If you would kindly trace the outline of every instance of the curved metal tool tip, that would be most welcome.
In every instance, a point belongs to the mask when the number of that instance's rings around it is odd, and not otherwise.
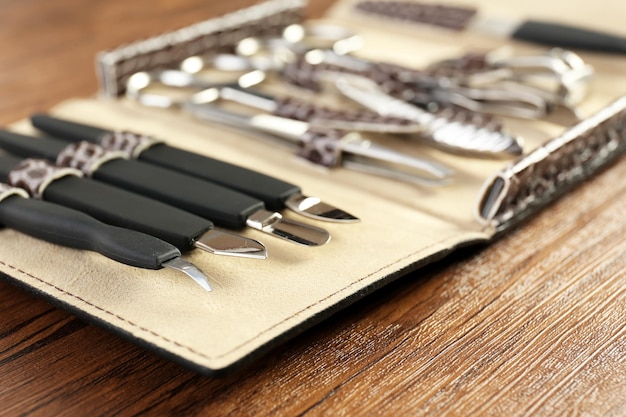
[[[305,196],[299,193],[297,193],[290,196],[285,202],[286,206],[290,209],[305,216],[319,220],[343,223],[352,223],[359,222],[360,219],[344,211],[322,201],[318,198]]]
[[[241,257],[256,259],[266,259],[268,255],[265,247],[261,242],[235,234],[212,229],[202,235],[194,244],[194,246],[212,253],[218,255]]]
[[[194,264],[183,259],[179,257],[177,257],[163,263],[162,266],[182,272],[194,280],[198,284],[206,291],[210,292],[212,289],[205,274]]]

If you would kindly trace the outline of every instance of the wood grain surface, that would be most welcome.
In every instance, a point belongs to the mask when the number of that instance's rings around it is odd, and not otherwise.
[[[626,416],[626,161],[622,160],[574,191],[513,232],[489,246],[462,250],[443,261],[403,278],[290,341],[236,375],[212,379],[198,375],[66,313],[7,283],[0,282],[0,416],[192,415],[231,416],[290,415],[354,416],[358,415],[429,416]],[[96,52],[250,5],[250,0],[213,1],[185,0],[55,0],[0,0],[0,120],[4,125],[72,97],[93,95],[97,88],[93,61]],[[321,15],[332,0],[311,0],[310,16]]]

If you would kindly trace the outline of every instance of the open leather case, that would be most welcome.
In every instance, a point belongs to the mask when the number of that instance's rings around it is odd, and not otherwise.
[[[136,72],[177,65],[184,58],[234,44],[242,38],[265,33],[278,33],[286,26],[303,20],[305,3],[300,0],[273,0],[186,28],[102,53],[97,56],[102,87],[99,97],[74,99],[58,104],[52,114],[102,127],[150,134],[175,146],[245,166],[300,185],[308,195],[315,195],[360,217],[360,224],[337,224],[306,220],[286,211],[285,215],[328,229],[332,236],[330,243],[316,248],[301,247],[247,230],[241,234],[264,242],[270,255],[265,261],[215,256],[196,250],[183,255],[208,274],[214,289],[208,294],[176,272],[145,270],[122,265],[92,252],[74,250],[39,241],[9,229],[0,230],[0,270],[8,280],[49,301],[138,344],[207,375],[229,371],[258,358],[281,343],[399,277],[443,257],[459,247],[477,243],[488,243],[619,157],[626,147],[626,98],[619,97],[626,89],[624,58],[595,54],[582,54],[597,72],[588,96],[579,108],[585,120],[568,128],[550,122],[506,119],[506,128],[524,137],[525,154],[517,160],[470,158],[446,153],[400,137],[384,136],[385,144],[406,153],[425,157],[454,168],[456,175],[450,184],[439,187],[425,187],[343,169],[324,170],[313,166],[244,132],[202,122],[180,111],[147,108],[122,96],[127,77]],[[348,26],[364,37],[363,55],[369,58],[421,67],[436,60],[459,55],[479,44],[482,51],[500,46],[503,42],[456,32],[418,32],[409,27],[364,19],[350,11],[350,2],[339,2],[323,20]],[[516,51],[535,52],[546,49],[515,43]],[[13,129],[28,132],[33,129],[24,121],[14,124]]]

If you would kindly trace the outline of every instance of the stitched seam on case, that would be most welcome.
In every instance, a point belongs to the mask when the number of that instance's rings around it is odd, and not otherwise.
[[[414,256],[419,253],[436,245],[430,245],[403,257],[362,277],[337,291],[319,300],[315,303],[309,305],[277,323],[265,329],[254,336],[225,352],[216,356],[210,356],[198,351],[191,347],[184,345],[145,327],[139,325],[130,320],[108,310],[84,299],[38,277],[20,268],[0,260],[0,264],[8,267],[18,272],[34,279],[46,285],[83,303],[109,315],[133,327],[156,337],[167,343],[175,345],[203,358],[210,360],[216,360],[227,356],[241,349],[248,344],[277,327],[288,321],[294,317],[301,314],[306,311],[341,292],[355,285],[373,275],[383,270]]]
[[[181,344],[157,333],[149,329],[139,325],[123,317],[86,300],[38,277],[15,266],[0,260],[0,264],[4,265],[20,273],[30,277],[52,288],[57,291],[67,295],[83,303],[120,320],[128,324],[133,327],[157,337],[167,342],[188,350],[193,353],[211,360],[211,357],[210,357],[197,351],[190,347]]]

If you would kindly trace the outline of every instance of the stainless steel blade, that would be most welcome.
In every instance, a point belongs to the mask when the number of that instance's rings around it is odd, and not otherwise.
[[[344,211],[326,203],[315,197],[305,196],[299,193],[297,193],[290,196],[285,202],[286,206],[290,209],[302,215],[320,220],[344,223],[352,223],[361,221],[358,218]]]
[[[261,243],[255,240],[238,235],[218,230],[212,229],[202,235],[199,239],[194,242],[194,246],[214,254],[220,255],[260,259],[267,259],[267,252],[265,246]]]
[[[263,210],[259,210],[251,215],[247,220],[248,226],[274,236],[288,241],[306,246],[319,246],[327,243],[330,239],[330,234],[325,230],[320,228],[284,218],[280,213]]]

